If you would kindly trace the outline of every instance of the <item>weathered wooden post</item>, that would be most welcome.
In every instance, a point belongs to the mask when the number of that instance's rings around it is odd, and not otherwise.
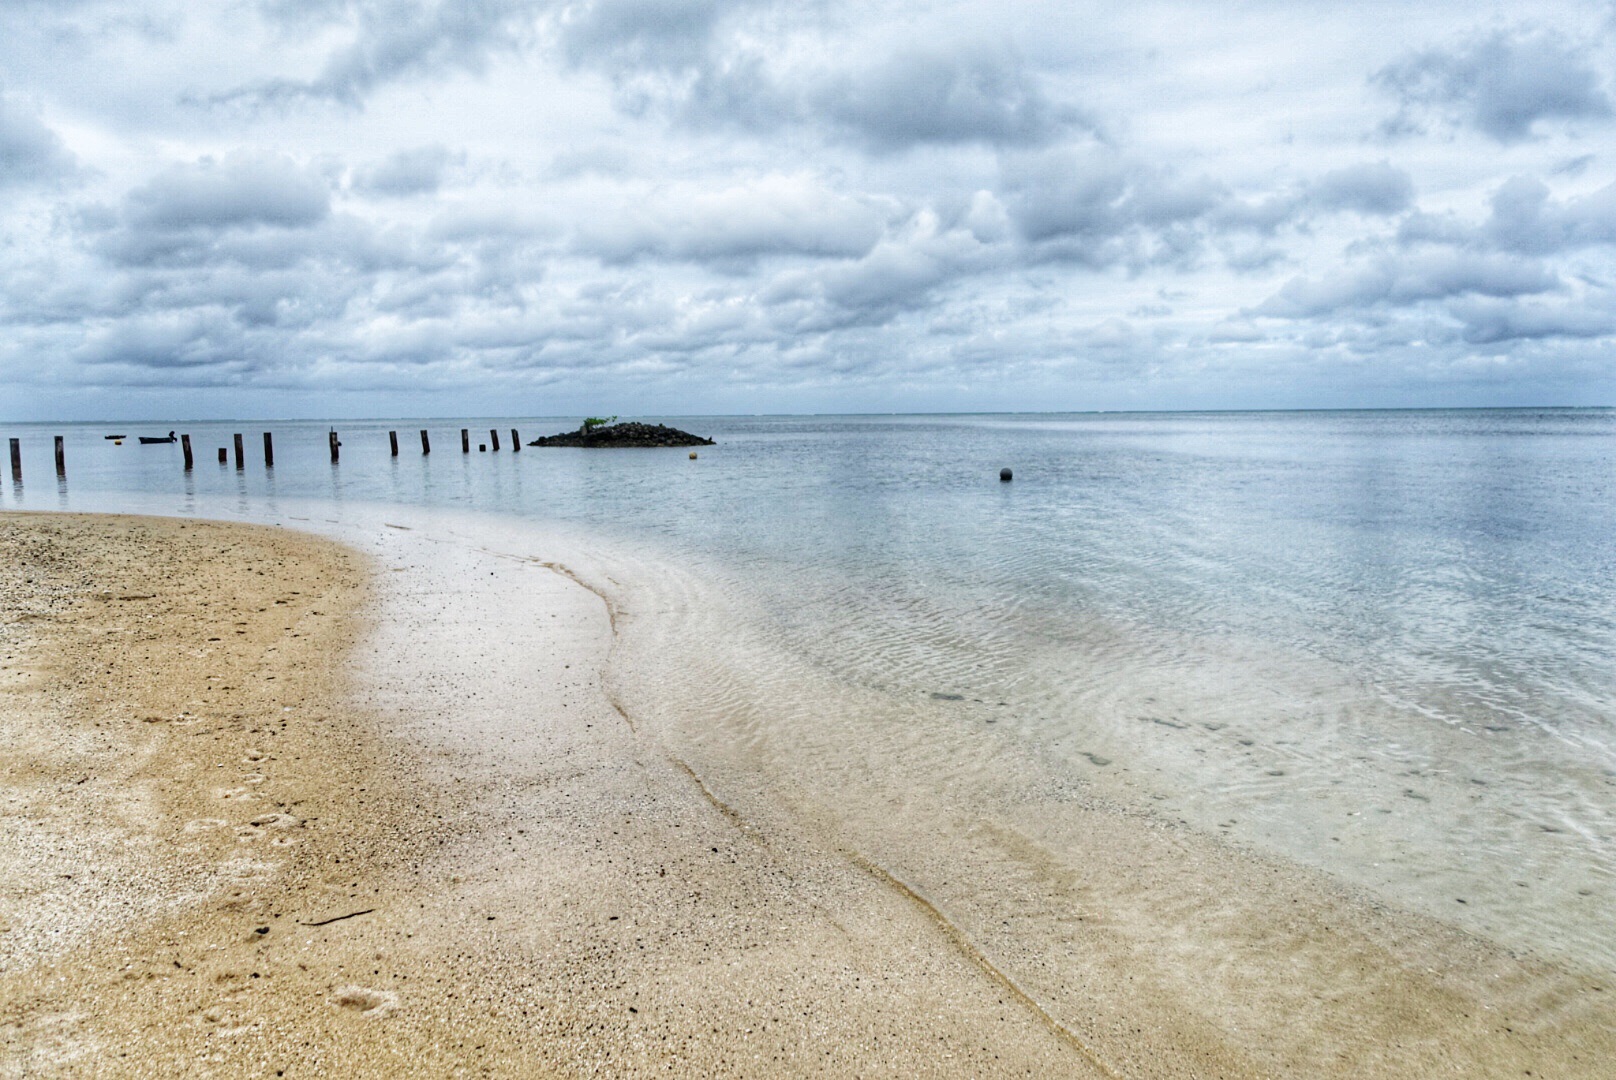
[[[235,433],[233,436],[235,467],[239,471],[244,469],[244,452],[243,437],[241,433]]]
[[[12,479],[19,484],[22,480],[22,468],[19,438],[10,438],[9,444]]]
[[[185,471],[191,471],[194,464],[193,451],[189,434],[183,434],[181,439],[184,467]]]
[[[328,434],[328,439],[330,456],[332,463],[337,463],[339,459],[339,452],[340,442],[336,431],[333,427]]]
[[[517,429],[511,428],[511,435],[513,452],[519,452],[521,448],[521,443]]]
[[[65,460],[64,437],[57,434],[54,438],[54,449],[56,472],[59,478],[65,478],[66,471]]]
[[[397,435],[396,431],[389,431],[389,436],[391,456],[395,457],[398,456],[398,448]]]
[[[273,468],[274,464],[273,446],[271,433],[266,431],[263,436],[264,459],[266,468]]]
[[[420,429],[420,435],[423,455],[429,454],[431,451],[427,429]]]
[[[227,464],[227,448],[220,446],[217,451],[217,455],[218,463],[222,466]]]
[[[461,428],[462,447],[463,453],[470,453],[469,434],[469,429]]]
[[[493,451],[498,452],[500,449],[499,435],[498,434],[497,429],[490,429],[491,443]]]

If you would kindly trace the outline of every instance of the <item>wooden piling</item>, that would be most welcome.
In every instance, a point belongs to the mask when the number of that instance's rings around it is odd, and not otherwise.
[[[20,483],[22,479],[22,468],[20,446],[20,439],[12,437],[9,441],[10,458],[12,477],[14,481]]]
[[[398,456],[398,448],[397,435],[396,431],[389,431],[389,437],[391,456],[395,457]]]
[[[220,465],[227,465],[227,448],[220,446],[217,451],[217,458]]]
[[[463,453],[470,453],[469,434],[469,429],[461,428],[462,447]]]
[[[243,437],[241,433],[234,433],[233,439],[235,466],[238,471],[244,469],[244,452]]]
[[[54,438],[54,451],[56,471],[59,478],[65,478],[66,473],[65,460],[64,437],[57,434]]]
[[[420,429],[420,435],[423,455],[429,454],[431,451],[429,438],[427,429]]]
[[[274,463],[273,446],[271,433],[266,431],[263,435],[264,460],[266,468],[274,468]]]
[[[339,459],[339,452],[340,442],[336,431],[334,428],[329,431],[328,439],[331,463],[337,463]]]
[[[194,463],[190,434],[183,434],[181,439],[184,467],[185,471],[192,471]]]
[[[511,435],[513,452],[519,452],[521,448],[521,443],[517,429],[511,428]]]
[[[493,451],[498,452],[500,449],[500,443],[497,429],[490,429],[491,443]]]

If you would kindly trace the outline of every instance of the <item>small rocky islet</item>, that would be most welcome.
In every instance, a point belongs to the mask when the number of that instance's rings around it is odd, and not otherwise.
[[[527,445],[536,447],[549,446],[598,448],[648,447],[676,447],[714,445],[713,440],[664,425],[625,422],[591,427],[581,427],[577,430],[531,440]]]

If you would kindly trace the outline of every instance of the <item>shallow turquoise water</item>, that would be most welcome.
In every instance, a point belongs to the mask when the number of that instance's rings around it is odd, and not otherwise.
[[[494,421],[341,423],[342,462],[329,464],[324,423],[9,426],[0,434],[23,439],[25,483],[4,482],[4,507],[93,509],[129,492],[170,513],[230,507],[262,519],[295,502],[398,503],[482,513],[585,533],[646,556],[637,603],[664,612],[696,601],[658,592],[656,562],[684,568],[745,625],[745,650],[707,623],[707,663],[742,672],[745,693],[779,698],[765,723],[822,727],[818,748],[882,737],[797,706],[811,675],[820,704],[842,687],[868,711],[889,700],[906,726],[980,721],[1082,783],[1292,859],[1508,943],[1616,966],[1616,575],[1616,410],[1410,411],[1406,412],[699,418],[670,420],[719,440],[697,451],[509,450],[512,425],[530,438],[577,422],[526,418],[498,421],[503,451],[478,453]],[[110,445],[102,433],[159,433],[173,426],[193,434],[198,468],[182,473],[178,446]],[[986,783],[978,760],[933,762],[930,774],[965,791]],[[212,456],[238,430],[246,437],[247,467],[218,466]],[[68,481],[54,478],[51,435],[67,436]],[[260,431],[275,431],[276,469],[262,468]],[[709,671],[684,690],[698,710]],[[431,429],[434,454],[419,454],[419,427]],[[460,426],[473,426],[471,454],[459,453]],[[400,431],[400,457],[389,456],[387,430]]]

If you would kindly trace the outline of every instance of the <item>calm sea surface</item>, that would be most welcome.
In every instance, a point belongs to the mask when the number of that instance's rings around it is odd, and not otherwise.
[[[1616,971],[1616,410],[1407,411],[1403,412],[676,418],[670,422],[717,438],[693,463],[684,449],[601,452],[509,447],[512,425],[528,438],[575,425],[576,419],[499,420],[502,452],[477,452],[493,421],[342,422],[342,462],[328,462],[325,423],[9,425],[0,434],[23,440],[24,483],[4,479],[1,506],[39,510],[120,507],[278,519],[283,506],[396,504],[496,515],[521,528],[564,530],[645,559],[601,570],[632,611],[661,612],[700,639],[700,662],[647,661],[638,670],[699,717],[718,707],[735,720],[710,750],[736,767],[789,768],[816,759],[820,802],[834,802],[838,755],[926,757],[924,776],[963,793],[1004,785],[991,746],[1011,744],[1058,776],[1260,850],[1315,866],[1390,902],[1434,915],[1510,946]],[[198,467],[185,475],[178,446],[136,446],[132,437],[176,427],[193,435]],[[235,431],[246,436],[246,469],[214,461]],[[67,482],[55,479],[50,436],[66,435]],[[276,469],[263,469],[261,431],[274,431]],[[433,454],[420,455],[420,427],[432,430]],[[473,452],[460,453],[459,427],[470,425]],[[389,456],[388,430],[399,431],[400,457]]]

